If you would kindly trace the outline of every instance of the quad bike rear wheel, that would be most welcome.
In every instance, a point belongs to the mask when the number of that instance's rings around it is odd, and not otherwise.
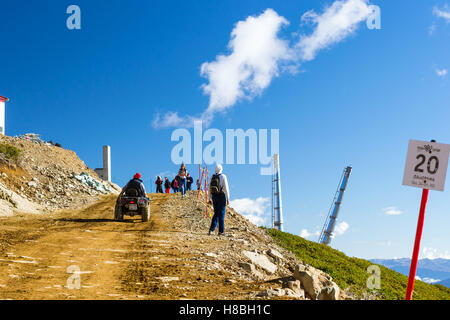
[[[122,207],[117,203],[115,207],[114,216],[114,220],[117,221],[123,221],[123,218]]]

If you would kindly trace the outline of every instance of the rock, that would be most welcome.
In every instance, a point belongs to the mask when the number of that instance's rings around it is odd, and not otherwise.
[[[249,258],[252,263],[269,273],[272,274],[277,270],[277,266],[271,262],[269,260],[265,255],[259,254],[254,252],[246,251],[241,252],[248,258]]]
[[[340,288],[334,283],[329,286],[323,288],[318,297],[318,300],[339,300],[340,296]]]
[[[300,281],[305,291],[312,299],[317,300],[339,300],[340,289],[335,283],[331,281],[331,277],[327,275],[320,270],[316,269],[312,267],[299,264],[295,269],[294,274],[295,278]]]
[[[36,188],[37,187],[37,183],[35,181],[31,181],[26,184],[30,187]]]
[[[304,299],[305,298],[305,294],[304,290],[295,291],[288,288],[285,288],[285,295],[291,297],[300,299]]]
[[[253,264],[249,263],[240,262],[239,265],[241,268],[250,273],[253,273],[255,270],[255,266]]]
[[[278,261],[281,261],[283,258],[282,254],[279,252],[273,249],[269,249],[267,252],[267,254],[273,258]]]
[[[244,262],[241,262],[237,264],[243,269],[249,273],[257,277],[262,279],[263,277],[263,276],[260,272],[256,270],[255,266],[253,264]]]
[[[298,280],[290,280],[283,283],[283,288],[287,288],[295,292],[302,290],[301,287],[301,282]]]
[[[243,244],[244,245],[248,245],[248,241],[247,241],[244,239],[235,239],[236,242],[239,242]]]
[[[274,290],[272,289],[268,289],[257,294],[257,296],[262,297],[270,298],[271,297],[279,297],[285,295],[285,290],[283,289],[278,288]]]
[[[307,267],[303,265],[299,264],[295,269],[294,276],[298,281],[299,279],[305,291],[312,299],[316,300],[319,294],[320,294],[321,290],[319,279],[317,274],[312,267]]]

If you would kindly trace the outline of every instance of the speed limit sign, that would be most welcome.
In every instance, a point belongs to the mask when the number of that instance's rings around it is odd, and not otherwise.
[[[444,144],[439,144],[434,141],[430,142],[411,140],[409,144],[408,152],[403,181],[403,185],[416,187],[423,189],[415,240],[406,293],[406,300],[412,300],[419,255],[420,249],[420,244],[423,230],[426,208],[429,194],[429,190],[444,191],[445,182],[450,152],[450,145]]]
[[[403,185],[432,190],[444,191],[447,170],[450,151],[450,145],[433,142],[428,142],[412,140],[409,143],[408,152],[403,181]]]

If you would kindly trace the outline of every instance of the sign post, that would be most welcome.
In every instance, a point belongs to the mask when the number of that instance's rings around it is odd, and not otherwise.
[[[411,300],[413,293],[421,240],[424,222],[426,207],[430,190],[444,191],[446,175],[450,151],[450,145],[436,143],[435,141],[427,142],[411,140],[409,144],[408,152],[403,181],[403,185],[417,187],[423,189],[420,209],[411,264],[407,289],[406,296],[406,300]]]

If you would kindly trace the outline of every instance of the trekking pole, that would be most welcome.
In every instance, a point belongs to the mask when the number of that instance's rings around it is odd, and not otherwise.
[[[197,198],[198,199],[201,192],[201,188],[203,176],[203,171],[202,169],[201,176],[199,176],[199,184]],[[199,166],[199,173],[200,171],[200,164]]]

